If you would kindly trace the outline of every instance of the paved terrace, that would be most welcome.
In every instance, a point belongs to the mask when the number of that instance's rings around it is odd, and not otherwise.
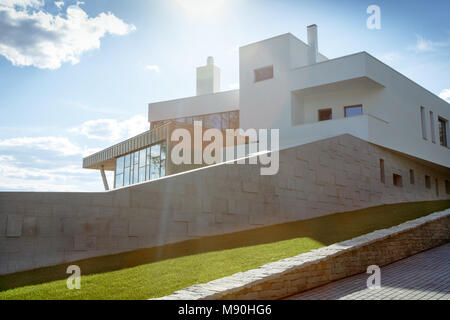
[[[369,274],[360,274],[333,282],[329,284],[295,295],[286,299],[293,300],[408,300],[450,300],[450,243],[441,246],[415,255],[391,264],[381,268],[381,289],[368,289],[366,284]]]

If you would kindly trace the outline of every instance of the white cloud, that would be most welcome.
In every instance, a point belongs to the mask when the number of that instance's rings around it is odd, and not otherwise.
[[[450,89],[444,89],[439,95],[439,97],[446,101],[446,102],[450,103]]]
[[[413,51],[422,52],[432,52],[438,50],[439,48],[446,47],[450,45],[450,41],[439,41],[439,42],[426,39],[420,35],[416,35],[417,41],[415,45],[415,46],[409,48],[413,50]]]
[[[38,7],[43,5],[43,0],[0,0],[0,6],[4,6],[12,8],[16,7],[15,6],[23,8],[28,7]]]
[[[55,1],[54,3],[60,10],[64,5],[64,1]]]
[[[0,140],[0,148],[11,148],[32,149],[50,151],[57,153],[63,156],[82,155],[86,152],[78,146],[69,141],[69,139],[64,137],[54,137],[50,136],[48,137],[30,137],[12,138],[8,139]]]
[[[36,0],[0,0],[0,48],[0,54],[6,57],[15,66],[33,66],[44,69],[58,69],[62,63],[69,62],[73,64],[78,63],[82,54],[87,51],[100,48],[100,39],[107,34],[118,35],[126,35],[136,29],[134,25],[127,24],[110,12],[102,13],[92,19],[84,10],[79,7],[80,2],[67,8],[65,14],[54,15],[45,11],[42,6],[44,2]]]
[[[54,167],[54,164],[46,168],[36,167],[30,162],[25,163],[17,160],[15,157],[8,155],[0,155],[0,190],[33,191],[68,191],[72,192],[77,191],[101,190],[101,180],[97,172],[90,170],[83,169],[74,164],[71,164],[58,167]],[[111,176],[109,173],[109,179],[111,182]]]
[[[144,68],[146,68],[146,70],[153,71],[159,73],[160,71],[160,70],[159,66],[155,65],[148,65]]]
[[[138,115],[124,121],[119,121],[115,119],[101,119],[86,121],[80,126],[69,129],[69,132],[80,134],[85,136],[90,139],[100,140],[117,141],[135,136],[145,131],[149,130],[149,126],[148,119],[142,115]]]

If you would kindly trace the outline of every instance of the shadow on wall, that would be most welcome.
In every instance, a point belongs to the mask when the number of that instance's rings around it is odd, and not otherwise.
[[[173,258],[203,253],[257,245],[297,238],[310,238],[326,246],[380,229],[393,226],[437,211],[441,211],[450,207],[450,200],[439,201],[407,203],[380,206],[349,212],[340,213],[307,220],[282,224],[245,231],[222,235],[206,237],[167,245],[112,255],[82,260],[70,263],[7,275],[0,276],[0,291],[7,290],[28,285],[33,285],[67,278],[66,270],[69,265],[79,265],[84,275],[113,271]]]

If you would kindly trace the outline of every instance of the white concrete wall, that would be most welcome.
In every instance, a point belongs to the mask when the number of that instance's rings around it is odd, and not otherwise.
[[[298,41],[291,34],[286,34],[240,48],[240,99],[241,125],[244,129],[251,128],[280,128],[280,145],[292,145],[304,141],[305,137],[300,135],[309,133],[296,127],[304,124],[317,122],[317,109],[332,107],[334,119],[344,118],[344,106],[363,104],[363,113],[372,117],[368,127],[367,141],[422,159],[450,167],[450,149],[439,145],[438,116],[450,121],[450,105],[441,99],[381,62],[364,52],[321,62],[307,66],[307,46]],[[254,83],[253,70],[269,65],[274,65],[274,79]],[[420,111],[421,106],[425,107],[427,132],[428,140],[422,138]],[[433,111],[435,143],[431,143],[430,120],[430,111]]]
[[[244,129],[253,128],[257,129],[262,128],[286,128],[290,127],[290,94],[288,88],[291,52],[290,51],[291,35],[287,34],[246,46],[240,48],[240,115],[241,127]],[[272,65],[274,68],[274,78],[259,82],[254,83],[254,70],[260,68]]]

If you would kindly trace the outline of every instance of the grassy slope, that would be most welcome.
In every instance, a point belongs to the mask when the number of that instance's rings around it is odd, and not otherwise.
[[[81,266],[82,274],[82,290],[67,290],[65,280],[54,281],[45,283],[19,287],[25,283],[39,283],[54,278],[64,279],[66,265],[47,268],[0,277],[0,299],[144,299],[162,296],[191,285],[206,282],[238,272],[255,268],[263,264],[292,256],[376,230],[399,224],[405,221],[417,218],[424,215],[450,207],[450,201],[434,201],[391,205],[376,207],[303,221],[284,224],[231,234],[188,241],[178,244],[117,255],[92,259],[73,263]],[[86,273],[99,272],[114,269],[119,270],[88,275]]]

